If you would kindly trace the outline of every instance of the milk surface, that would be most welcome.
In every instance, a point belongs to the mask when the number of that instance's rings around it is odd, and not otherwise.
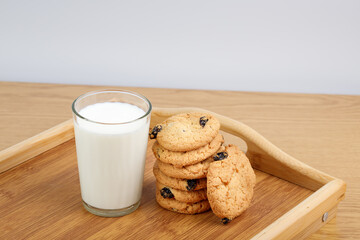
[[[128,207],[139,201],[141,196],[145,161],[148,137],[149,119],[145,117],[140,119],[139,118],[145,115],[144,111],[136,106],[125,103],[113,103],[108,102],[90,105],[81,110],[79,114],[90,121],[78,118],[74,125],[79,172],[82,198],[88,204],[94,207],[104,209],[119,209]],[[108,124],[94,123],[100,122]]]

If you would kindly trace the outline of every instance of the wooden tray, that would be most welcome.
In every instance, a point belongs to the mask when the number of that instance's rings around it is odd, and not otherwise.
[[[0,239],[48,239],[59,238],[74,239],[79,238],[102,239],[125,238],[137,239],[142,238],[165,239],[182,238],[202,239],[206,238],[273,239],[306,238],[335,216],[337,205],[344,197],[346,186],[344,182],[310,167],[283,152],[255,131],[242,123],[212,112],[220,121],[222,131],[227,133],[225,139],[227,143],[239,143],[243,148],[247,148],[247,154],[256,171],[257,181],[253,200],[249,209],[240,216],[227,225],[220,224],[219,220],[211,211],[196,215],[186,215],[175,213],[163,209],[155,202],[155,179],[152,173],[152,167],[155,160],[150,150],[153,142],[149,142],[146,164],[142,199],[140,207],[132,214],[117,218],[102,218],[89,213],[82,207],[78,175],[72,120],[67,121],[33,137],[0,152]],[[154,108],[151,118],[151,127],[174,114],[182,112],[198,111],[209,112],[203,109],[189,108],[174,109],[170,108]],[[242,140],[247,144],[240,144]]]

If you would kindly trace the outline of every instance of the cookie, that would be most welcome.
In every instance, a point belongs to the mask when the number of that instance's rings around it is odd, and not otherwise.
[[[177,189],[181,190],[186,191],[198,190],[206,188],[207,181],[206,178],[196,179],[183,179],[170,177],[161,172],[156,162],[155,163],[153,168],[153,172],[155,177],[157,181],[167,186]]]
[[[152,149],[154,154],[157,159],[165,163],[173,164],[174,166],[179,167],[190,165],[200,162],[214,154],[220,147],[224,141],[224,140],[221,134],[217,134],[217,136],[209,143],[197,149],[190,151],[180,152],[170,151],[161,146],[157,141],[154,143]]]
[[[182,167],[178,168],[171,164],[164,163],[160,161],[156,160],[159,168],[162,172],[170,177],[176,178],[187,179],[198,179],[205,178],[206,176],[207,170],[210,164],[213,160],[210,158],[196,164]]]
[[[179,202],[192,203],[198,202],[207,199],[207,193],[206,189],[204,189],[193,191],[184,191],[169,187],[159,182],[156,182],[156,185],[157,189],[160,189],[160,194],[165,198],[173,198]]]
[[[179,168],[171,164],[161,162],[161,161],[157,160],[157,163],[159,168],[162,172],[168,176],[175,178],[190,179],[196,179],[205,178],[207,173],[208,168],[210,164],[210,163],[214,161],[213,156],[217,155],[216,154],[198,163],[191,165],[186,166]],[[218,152],[222,152],[225,149],[222,145],[218,150]]]
[[[215,215],[221,218],[223,223],[226,223],[238,216],[249,207],[253,194],[253,190],[255,185],[256,179],[254,172],[245,154],[235,145],[230,145],[225,147],[225,151],[220,154],[217,154],[217,158],[209,165],[207,176],[207,188],[208,198],[211,208]]]
[[[204,212],[209,210],[210,209],[210,205],[208,201],[206,200],[194,203],[190,203],[180,202],[178,201],[173,198],[165,198],[161,196],[160,189],[156,189],[156,200],[160,206],[168,210],[180,213],[187,214],[196,214]]]
[[[211,142],[215,137],[218,133],[220,128],[220,123],[215,117],[210,114],[206,113],[192,112],[194,113],[186,113],[175,115],[167,119],[163,122],[157,125],[151,130],[149,134],[151,139],[156,138],[159,144],[165,148],[171,151],[190,151],[201,147]]]

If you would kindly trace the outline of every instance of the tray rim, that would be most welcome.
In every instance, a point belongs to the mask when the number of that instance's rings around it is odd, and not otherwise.
[[[326,213],[336,211],[338,203],[344,199],[346,188],[345,182],[311,167],[305,164],[293,157],[287,154],[277,147],[256,131],[243,123],[216,113],[200,108],[164,108],[154,107],[151,116],[151,127],[171,116],[175,114],[186,112],[208,112],[218,118],[221,124],[221,130],[239,137],[245,141],[248,147],[247,154],[254,168],[314,191],[310,196],[255,235],[252,239],[297,238],[303,238],[310,235],[335,216],[335,214],[331,214],[327,219],[323,219]],[[73,123],[73,118],[66,121],[10,147],[0,151],[0,174],[32,158],[65,142],[74,138]],[[312,230],[307,232],[307,229]]]

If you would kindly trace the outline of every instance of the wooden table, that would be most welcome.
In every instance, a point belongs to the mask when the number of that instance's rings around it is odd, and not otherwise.
[[[256,130],[269,140],[286,152],[307,164],[317,169],[343,180],[347,183],[347,190],[345,200],[340,203],[337,216],[312,236],[311,239],[360,239],[360,96],[300,94],[268,93],[222,91],[188,90],[149,88],[129,88],[111,87],[111,89],[127,89],[141,93],[148,97],[154,106],[163,107],[198,107],[210,110],[243,122]],[[6,148],[66,120],[71,118],[71,103],[78,96],[89,91],[101,89],[110,89],[110,87],[90,86],[0,82],[0,149]]]

